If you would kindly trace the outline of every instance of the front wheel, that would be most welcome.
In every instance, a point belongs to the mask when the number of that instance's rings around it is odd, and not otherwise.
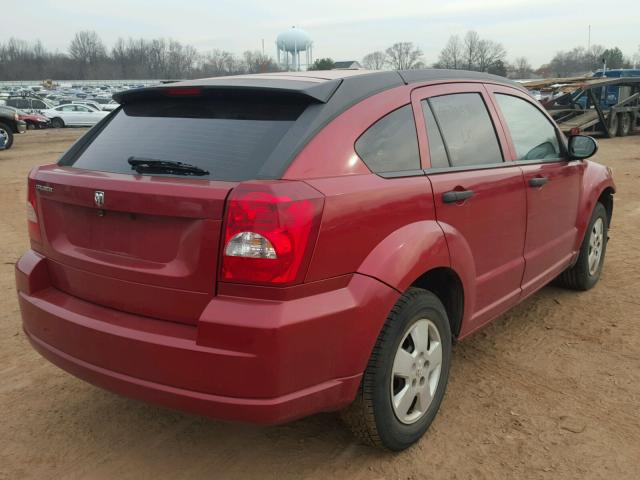
[[[421,438],[434,419],[444,396],[450,370],[452,345],[450,327],[446,312],[440,300],[431,292],[411,287],[398,301],[389,315],[375,345],[355,400],[342,414],[344,420],[360,440],[371,445],[397,451],[407,448]]]
[[[601,203],[597,203],[594,209],[575,264],[560,275],[557,280],[560,285],[575,290],[587,290],[592,288],[598,281],[600,277],[604,261],[608,238],[608,215],[605,208]]]

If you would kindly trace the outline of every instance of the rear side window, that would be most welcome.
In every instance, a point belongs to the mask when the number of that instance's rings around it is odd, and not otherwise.
[[[123,105],[90,143],[77,156],[69,158],[63,157],[59,164],[86,169],[118,173],[133,173],[127,159],[131,157],[188,163],[209,171],[209,175],[196,178],[229,181],[241,181],[259,178],[260,171],[270,154],[306,107],[306,103],[292,100],[249,97],[231,98],[185,99],[163,99]]]
[[[525,100],[507,94],[496,94],[496,98],[511,134],[512,140],[516,150],[518,160],[535,160],[556,159],[560,158],[560,149],[556,130],[547,118],[535,107]]]
[[[372,172],[378,173],[404,171],[420,169],[420,161],[415,123],[411,105],[407,105],[388,114],[366,130],[355,143],[355,150]]]
[[[462,93],[435,97],[431,97],[428,101],[438,122],[445,143],[449,154],[450,163],[454,167],[487,165],[501,163],[503,159],[494,127],[486,106],[480,94],[476,93]]]
[[[446,151],[439,128],[427,101],[423,100],[421,103],[423,114],[426,126],[431,164],[431,168],[439,168],[450,167]]]

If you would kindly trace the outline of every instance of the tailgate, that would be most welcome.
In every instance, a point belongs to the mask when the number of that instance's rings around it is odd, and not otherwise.
[[[81,299],[131,313],[195,325],[200,314],[215,293],[218,254],[224,205],[227,194],[237,184],[229,182],[110,173],[55,166],[39,168],[33,175],[36,182],[38,208],[43,244],[33,246],[47,257],[51,279],[55,287]]]

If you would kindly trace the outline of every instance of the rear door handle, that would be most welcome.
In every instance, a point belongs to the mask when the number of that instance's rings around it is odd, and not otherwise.
[[[530,179],[528,183],[530,187],[540,187],[544,185],[549,181],[548,177],[535,177]]]
[[[443,203],[450,203],[461,202],[465,200],[474,196],[474,191],[470,190],[465,190],[459,191],[453,190],[455,191],[450,191],[443,193],[442,197]]]

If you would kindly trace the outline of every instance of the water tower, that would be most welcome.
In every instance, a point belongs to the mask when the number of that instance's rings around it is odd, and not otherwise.
[[[289,70],[294,70],[299,71],[302,64],[307,68],[313,63],[312,54],[312,43],[310,35],[303,30],[299,29],[294,26],[285,32],[279,34],[276,41],[277,51],[277,59],[279,64]],[[305,53],[306,62],[301,62],[301,52]]]

